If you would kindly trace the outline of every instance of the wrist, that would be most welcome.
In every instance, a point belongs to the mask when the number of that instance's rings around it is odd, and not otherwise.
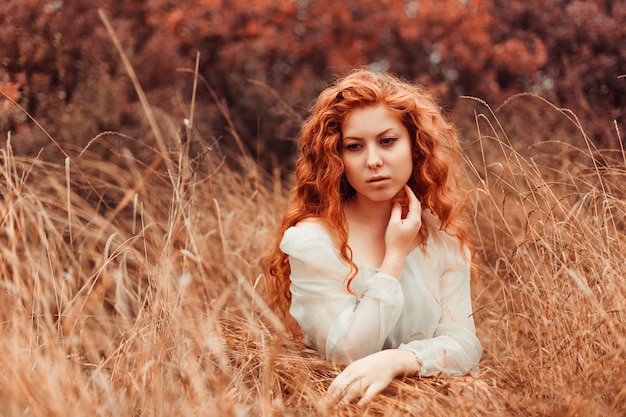
[[[404,264],[404,256],[393,253],[386,254],[380,267],[378,271],[391,275],[400,281],[402,271]]]
[[[414,376],[418,375],[421,369],[421,364],[413,352],[405,349],[397,349],[398,353],[399,364],[397,370],[397,376],[401,377],[408,376]]]

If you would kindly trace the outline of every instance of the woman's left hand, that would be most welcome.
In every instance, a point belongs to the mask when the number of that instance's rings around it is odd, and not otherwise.
[[[414,375],[419,372],[419,363],[411,351],[396,349],[390,349],[374,353],[355,361],[346,367],[342,373],[335,378],[328,390],[329,402],[336,404],[347,404],[359,398],[358,406],[365,406],[377,394],[384,390],[396,376]]]

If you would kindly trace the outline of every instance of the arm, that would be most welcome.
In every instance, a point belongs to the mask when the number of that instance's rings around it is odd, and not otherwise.
[[[394,198],[391,213],[385,233],[385,255],[380,270],[400,280],[406,256],[417,246],[420,239],[420,230],[422,227],[422,210],[420,202],[407,184],[403,187],[404,197],[400,197]],[[406,210],[403,213],[402,204],[405,203]]]
[[[475,369],[482,353],[482,348],[475,334],[470,292],[470,279],[469,250],[465,247],[462,255],[459,240],[445,233],[440,233],[446,249],[445,260],[446,265],[440,280],[440,292],[441,316],[432,338],[416,340],[400,345],[399,348],[413,352],[421,365],[420,374],[424,376],[434,375],[439,373],[456,374],[464,374]]]
[[[439,293],[442,312],[432,337],[424,340],[415,340],[406,344],[401,344],[398,349],[391,349],[375,353],[352,363],[334,380],[329,389],[330,401],[346,403],[360,397],[359,405],[364,405],[374,396],[385,388],[395,377],[420,374],[425,376],[442,372],[454,374],[465,373],[475,368],[481,355],[482,349],[475,335],[470,296],[470,254],[466,247],[462,256],[460,243],[458,239],[436,229],[432,230],[441,240],[444,269],[439,280]]]
[[[363,270],[353,284],[353,290],[364,295],[360,298],[350,294],[344,289],[344,279],[349,270],[348,266],[341,260],[328,235],[318,225],[307,223],[287,230],[281,244],[281,250],[288,254],[291,267],[291,285],[292,299],[290,313],[299,323],[306,338],[315,345],[317,349],[323,356],[340,363],[347,363],[380,350],[391,329],[395,326],[403,305],[403,296],[399,282],[395,278],[384,273],[366,274]]]
[[[328,391],[330,403],[348,403],[360,396],[359,405],[365,405],[377,394],[388,386],[393,379],[399,376],[415,375],[419,373],[421,365],[412,351],[399,349],[389,349],[381,351],[376,351],[351,363],[332,383]],[[388,275],[398,282],[401,276],[406,256],[415,248],[419,241],[422,224],[420,203],[410,188],[405,186],[405,197],[395,199],[385,235],[385,256],[379,271]],[[401,203],[406,203],[407,211],[403,213]]]
[[[395,377],[418,375],[427,376],[442,372],[450,374],[460,374],[468,372],[477,366],[482,350],[474,331],[469,290],[469,252],[462,258],[458,240],[446,234],[447,248],[458,248],[458,250],[449,252],[444,260],[448,266],[444,269],[440,282],[440,293],[442,312],[433,337],[422,340],[416,340],[401,345],[397,348],[374,353],[351,363],[333,382],[328,391],[330,403],[348,403],[360,397],[359,405],[364,405],[385,388]]]
[[[340,402],[346,404],[359,397],[358,406],[366,405],[374,396],[386,388],[395,377],[411,376],[419,373],[420,365],[413,353],[407,350],[395,349],[387,349],[369,355],[352,363],[333,381],[328,390],[329,402],[334,403]]]
[[[353,281],[353,290],[362,296],[356,297],[345,290],[343,283],[349,269],[338,257],[333,248],[328,231],[324,232],[324,225],[319,222],[306,222],[288,231],[290,235],[299,230],[299,240],[283,242],[281,249],[290,255],[292,300],[290,312],[300,325],[304,333],[324,356],[337,362],[347,363],[381,350],[388,335],[396,324],[402,310],[404,299],[399,281],[406,256],[416,246],[421,226],[421,204],[409,187],[404,186],[405,197],[394,201],[385,236],[385,256],[378,273],[359,271],[359,277]],[[317,239],[314,235],[306,236],[307,226],[318,231]],[[403,215],[400,200],[407,201],[408,211]],[[326,238],[320,241],[319,232]]]

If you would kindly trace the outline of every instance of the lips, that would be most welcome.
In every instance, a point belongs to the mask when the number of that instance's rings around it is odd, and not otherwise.
[[[389,177],[379,176],[375,176],[366,180],[367,183],[378,183],[383,182],[390,179]]]

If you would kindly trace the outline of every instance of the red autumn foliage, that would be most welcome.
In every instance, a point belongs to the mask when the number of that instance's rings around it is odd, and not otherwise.
[[[190,76],[176,69],[193,67],[197,51],[201,59],[201,73],[227,103],[238,130],[252,148],[269,149],[280,157],[290,152],[298,121],[267,90],[248,80],[264,82],[301,114],[332,75],[360,65],[389,70],[420,81],[438,93],[446,106],[453,106],[460,94],[474,95],[496,106],[516,92],[534,92],[573,110],[583,118],[599,145],[615,146],[610,132],[612,119],[623,127],[626,96],[626,79],[618,77],[626,71],[626,6],[623,2],[544,0],[530,3],[522,0],[375,0],[340,2],[328,0],[190,0],[183,2],[160,0],[99,1],[91,0],[7,0],[0,11],[2,50],[0,65],[0,82],[19,86],[22,103],[37,118],[57,123],[67,105],[82,109],[80,119],[91,119],[90,127],[80,130],[72,113],[72,125],[59,130],[62,140],[82,145],[101,130],[115,130],[132,121],[128,108],[136,98],[96,10],[99,6],[109,15],[144,88],[150,93],[175,87],[189,94]],[[28,121],[4,109],[0,115],[0,129],[15,129]],[[224,133],[215,122],[210,133],[218,137]]]

